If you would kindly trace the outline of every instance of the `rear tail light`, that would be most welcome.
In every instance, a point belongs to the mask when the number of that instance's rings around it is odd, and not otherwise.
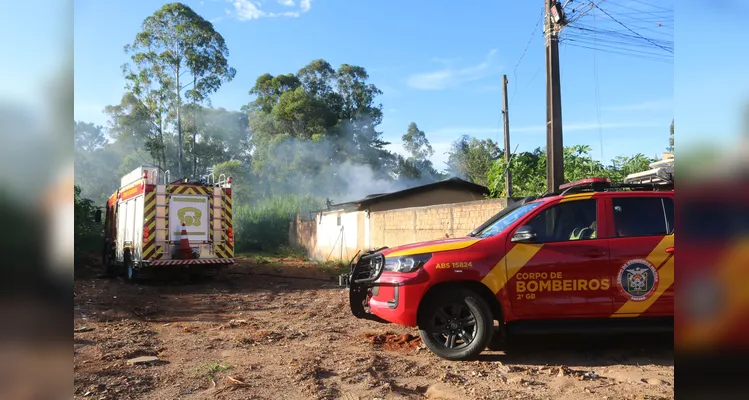
[[[233,243],[233,230],[232,228],[228,228],[227,234],[228,238],[228,241],[231,243]]]
[[[143,236],[144,240],[147,240],[149,237],[149,231],[148,227],[144,227],[143,230]]]

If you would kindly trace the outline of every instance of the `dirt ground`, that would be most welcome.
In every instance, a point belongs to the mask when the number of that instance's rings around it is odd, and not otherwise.
[[[283,259],[260,263],[253,259],[240,259],[237,264],[213,277],[197,281],[159,279],[135,285],[82,272],[75,280],[74,325],[75,399],[401,399],[440,398],[467,399],[672,399],[674,378],[672,338],[659,336],[637,336],[598,338],[543,338],[516,340],[508,353],[485,351],[478,362],[451,362],[437,358],[424,348],[415,329],[355,319],[348,308],[347,293],[333,281],[331,272],[300,260]],[[134,365],[128,361],[142,356],[158,356],[157,360]]]

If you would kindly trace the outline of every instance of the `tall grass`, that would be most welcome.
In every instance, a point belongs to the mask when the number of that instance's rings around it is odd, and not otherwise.
[[[247,251],[260,250],[271,251],[280,249],[288,244],[290,222],[294,219],[300,210],[315,210],[320,208],[322,204],[320,200],[308,195],[302,196],[285,196],[266,199],[252,205],[242,205],[234,210],[233,224],[235,233],[235,251]]]

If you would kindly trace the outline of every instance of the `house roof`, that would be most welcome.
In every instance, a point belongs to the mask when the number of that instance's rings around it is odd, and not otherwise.
[[[359,200],[336,204],[331,205],[331,208],[344,209],[350,210],[353,209],[363,209],[371,205],[382,201],[400,198],[419,193],[419,192],[438,188],[452,188],[463,189],[467,191],[471,191],[483,194],[488,193],[489,188],[455,177],[439,181],[402,190],[393,192],[378,194],[371,194]]]

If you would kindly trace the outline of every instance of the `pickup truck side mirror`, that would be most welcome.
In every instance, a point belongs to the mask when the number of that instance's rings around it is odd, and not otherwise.
[[[519,227],[510,240],[513,242],[534,242],[536,238],[536,234],[533,228],[528,225],[526,225]]]
[[[99,209],[97,209],[95,213],[95,214],[94,218],[97,223],[101,222],[102,215],[102,211]]]

